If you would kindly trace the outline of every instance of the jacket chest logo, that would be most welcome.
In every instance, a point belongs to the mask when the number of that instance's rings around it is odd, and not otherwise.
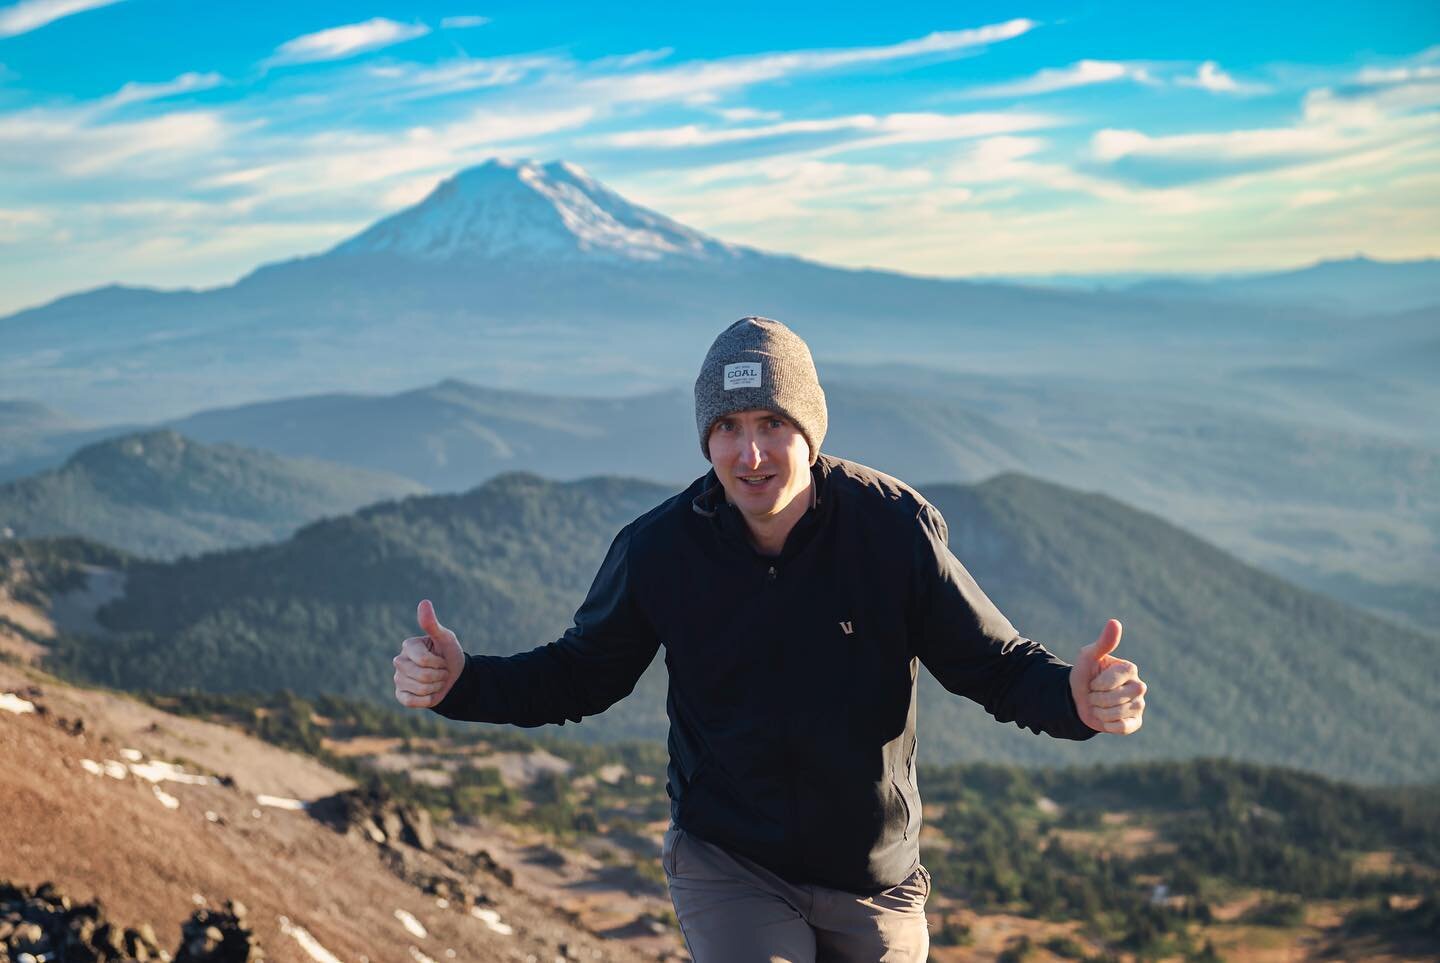
[[[839,625],[843,633],[848,636],[853,634],[853,625],[851,621],[839,621]]]

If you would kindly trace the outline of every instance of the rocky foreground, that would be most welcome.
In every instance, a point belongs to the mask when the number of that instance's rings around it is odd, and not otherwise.
[[[0,665],[0,963],[121,960],[206,961],[360,961],[514,960],[525,963],[683,959],[680,935],[645,901],[616,900],[634,919],[604,937],[581,925],[560,887],[526,886],[535,873],[510,861],[506,853],[525,851],[518,844],[495,852],[431,824],[428,815],[309,760],[216,724],[173,716],[118,694],[70,687],[15,663]]]

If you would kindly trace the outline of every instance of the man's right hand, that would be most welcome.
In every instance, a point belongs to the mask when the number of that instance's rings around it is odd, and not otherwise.
[[[454,633],[439,623],[429,599],[420,601],[417,611],[417,621],[426,635],[404,639],[400,653],[393,660],[396,699],[405,707],[430,708],[442,701],[460,675],[465,665],[465,655]]]

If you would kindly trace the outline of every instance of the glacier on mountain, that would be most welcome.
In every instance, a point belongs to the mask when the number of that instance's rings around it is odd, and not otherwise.
[[[629,201],[592,179],[579,165],[558,161],[542,164],[533,161],[493,159],[443,181],[421,203],[382,220],[360,234],[332,249],[334,254],[391,253],[427,261],[481,259],[606,260],[640,262],[732,260],[750,253],[745,247],[727,244]]]

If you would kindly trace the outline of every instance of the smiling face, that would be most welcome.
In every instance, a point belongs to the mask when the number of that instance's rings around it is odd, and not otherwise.
[[[708,440],[710,459],[730,502],[738,508],[754,533],[758,528],[772,533],[777,523],[796,521],[808,505],[808,501],[798,497],[808,491],[811,482],[809,444],[800,430],[786,416],[764,409],[752,409],[723,416],[712,424]]]

